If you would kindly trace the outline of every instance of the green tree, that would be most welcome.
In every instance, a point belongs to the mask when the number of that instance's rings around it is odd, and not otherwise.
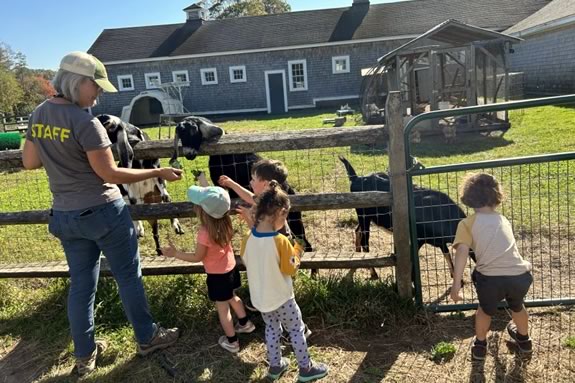
[[[54,89],[49,82],[54,76],[55,72],[50,70],[36,70],[27,68],[26,58],[21,52],[16,52],[6,43],[0,42],[0,113],[7,115],[20,115],[29,114],[36,105],[55,93]]]
[[[23,92],[14,74],[6,69],[0,67],[0,114],[5,115],[13,115],[15,108],[23,99]]]
[[[207,0],[203,2],[204,7],[208,9],[211,19],[223,19],[247,16],[253,16],[271,14],[283,13],[291,11],[291,8],[287,1],[281,0]]]

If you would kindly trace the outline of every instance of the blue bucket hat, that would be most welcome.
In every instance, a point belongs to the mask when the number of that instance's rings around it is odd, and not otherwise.
[[[231,203],[229,193],[223,188],[216,186],[209,186],[205,187],[199,186],[192,186],[188,189],[187,194],[188,200],[193,203],[200,206],[208,215],[216,219],[224,217],[229,210]]]

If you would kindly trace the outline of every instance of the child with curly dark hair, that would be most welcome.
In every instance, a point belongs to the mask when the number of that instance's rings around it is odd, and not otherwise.
[[[532,283],[531,264],[522,258],[518,250],[510,222],[495,209],[503,202],[503,191],[497,180],[491,175],[484,173],[473,173],[466,176],[461,186],[461,202],[474,210],[474,214],[461,221],[458,226],[453,246],[455,250],[455,268],[450,296],[455,301],[463,299],[460,292],[462,278],[470,248],[475,252],[477,261],[472,277],[477,293],[479,304],[475,320],[475,337],[471,352],[472,360],[484,360],[487,352],[487,335],[491,322],[491,318],[496,312],[499,303],[505,299],[512,313],[512,320],[507,327],[507,331],[516,344],[519,351],[525,353],[532,353],[532,342],[528,334],[528,314],[524,306],[524,299]]]
[[[266,325],[265,336],[269,366],[268,377],[276,381],[289,367],[288,359],[281,356],[280,339],[283,325],[289,333],[291,342],[299,367],[299,382],[306,382],[324,377],[329,371],[325,364],[313,362],[310,357],[305,336],[305,328],[300,309],[295,300],[292,278],[297,272],[304,249],[298,242],[292,245],[286,236],[277,231],[284,226],[290,207],[289,199],[276,180],[272,180],[267,188],[255,200],[256,204],[253,213],[254,226],[248,235],[243,239],[240,253],[246,268],[252,304],[260,311]]]

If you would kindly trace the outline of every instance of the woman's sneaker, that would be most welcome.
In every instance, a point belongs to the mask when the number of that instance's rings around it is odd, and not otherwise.
[[[243,326],[238,323],[234,326],[234,329],[236,333],[252,333],[255,329],[255,325],[249,319],[244,326],[243,324]]]
[[[268,371],[267,377],[273,381],[277,380],[288,370],[289,366],[289,362],[287,358],[281,358],[280,365],[278,366],[271,366]]]
[[[174,328],[166,329],[157,325],[154,335],[148,344],[138,344],[137,347],[138,355],[145,356],[155,351],[160,349],[164,349],[172,345],[176,342],[180,335],[180,331],[178,328]]]
[[[532,341],[528,335],[526,339],[518,339],[522,336],[517,332],[517,328],[514,322],[510,322],[507,326],[507,331],[510,336],[515,342],[519,351],[523,353],[528,354],[532,353]]]
[[[238,353],[240,349],[239,342],[237,341],[233,343],[230,343],[227,338],[228,337],[224,335],[219,338],[218,343],[221,347],[228,351],[232,353]]]
[[[473,344],[471,350],[471,357],[473,361],[481,361],[485,360],[487,352],[487,340],[481,341],[474,337],[473,342]]]
[[[328,373],[328,366],[322,363],[316,363],[310,360],[310,367],[306,369],[300,369],[298,380],[300,382],[306,382],[318,379],[325,377]]]
[[[96,366],[97,358],[107,349],[108,345],[106,341],[102,340],[96,340],[96,348],[93,353],[89,356],[84,358],[77,358],[73,372],[74,373],[81,377],[86,375],[91,372],[95,370]]]

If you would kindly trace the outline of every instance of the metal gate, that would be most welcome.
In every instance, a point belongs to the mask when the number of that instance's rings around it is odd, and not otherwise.
[[[464,274],[463,303],[455,304],[449,300],[449,291],[452,281],[447,259],[439,248],[427,244],[419,248],[418,243],[426,238],[428,242],[451,242],[450,233],[434,230],[433,226],[460,219],[445,209],[449,202],[442,201],[434,210],[417,194],[422,192],[417,186],[434,189],[448,195],[456,204],[459,200],[458,185],[467,171],[480,171],[493,174],[501,184],[506,196],[500,210],[512,223],[519,251],[533,266],[534,281],[526,299],[526,306],[542,306],[575,303],[575,152],[476,162],[423,168],[410,156],[409,135],[414,126],[424,120],[562,104],[575,102],[575,95],[570,95],[471,107],[426,113],[417,116],[406,125],[404,132],[406,152],[407,174],[410,226],[411,255],[414,271],[415,298],[417,302],[435,311],[446,311],[477,308],[477,298],[469,275],[474,265],[469,261]]]

